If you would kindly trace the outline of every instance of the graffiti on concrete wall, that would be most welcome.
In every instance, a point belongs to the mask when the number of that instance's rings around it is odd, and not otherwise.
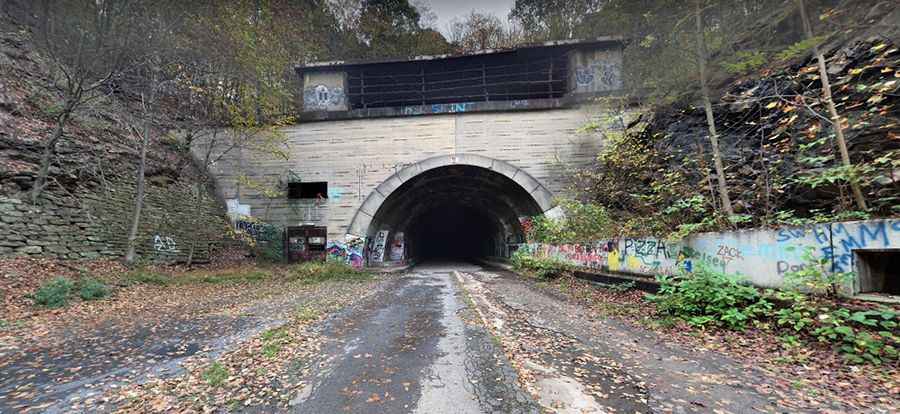
[[[825,224],[799,228],[771,229],[699,234],[677,242],[651,238],[634,239],[628,238],[597,241],[592,243],[559,245],[529,244],[520,246],[535,255],[560,259],[584,268],[605,271],[635,273],[654,276],[664,274],[670,275],[685,272],[693,272],[702,267],[746,278],[758,286],[777,287],[782,285],[784,274],[802,269],[806,264],[802,256],[805,249],[812,248],[816,256],[829,260],[833,272],[847,272],[856,270],[854,251],[866,249],[900,248],[900,219]]]
[[[340,200],[343,196],[346,191],[345,189],[341,187],[334,186],[328,188],[328,194],[327,192],[328,199],[336,201]]]
[[[593,91],[602,91],[617,90],[621,88],[621,79],[620,77],[621,69],[619,64],[611,62],[593,62],[589,64],[575,67],[575,76],[577,87],[584,89],[589,89]]]
[[[330,241],[326,249],[327,255],[327,260],[347,264],[355,268],[362,268],[365,264],[364,255],[365,239],[355,236],[347,235],[345,241]]]
[[[153,239],[153,244],[154,248],[157,252],[168,253],[174,253],[178,252],[177,244],[172,237],[168,236],[155,235]]]
[[[465,102],[461,103],[436,104],[428,105],[418,105],[404,106],[401,110],[404,115],[442,114],[457,113],[463,113],[471,111],[475,107],[475,103],[471,102]]]
[[[250,221],[238,219],[234,223],[234,227],[236,231],[245,233],[255,240],[258,240],[260,235],[264,229],[264,224],[259,222]]]
[[[319,84],[304,89],[303,97],[304,101],[304,106],[306,110],[313,109],[326,110],[332,107],[340,106],[344,105],[345,95],[343,88],[339,87],[331,87]]]
[[[394,236],[393,240],[391,244],[390,255],[390,259],[393,261],[400,261],[404,259],[405,247],[405,236],[403,232],[397,232]]]
[[[389,232],[388,230],[382,230],[377,233],[375,238],[373,244],[370,257],[374,263],[380,263],[384,261],[385,253],[385,249],[387,244],[387,240]]]

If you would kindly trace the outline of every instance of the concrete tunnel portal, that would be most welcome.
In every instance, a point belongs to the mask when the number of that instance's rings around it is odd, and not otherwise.
[[[509,244],[525,241],[519,218],[538,215],[550,208],[552,194],[527,173],[502,161],[468,155],[467,160],[476,160],[479,165],[465,164],[455,157],[438,157],[406,167],[376,189],[357,214],[352,227],[362,230],[359,220],[367,218],[366,207],[375,210],[364,232],[370,238],[380,231],[387,230],[392,236],[403,232],[405,243],[405,258],[418,262],[443,259],[462,260],[505,255]]]

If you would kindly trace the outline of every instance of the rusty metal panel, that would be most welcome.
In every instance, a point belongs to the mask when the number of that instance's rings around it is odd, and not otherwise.
[[[285,246],[287,261],[293,263],[311,261],[325,261],[327,240],[327,227],[323,226],[300,226],[288,227],[285,233],[286,235]]]

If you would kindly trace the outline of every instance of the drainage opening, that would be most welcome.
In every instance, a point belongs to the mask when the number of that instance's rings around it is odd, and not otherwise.
[[[856,250],[857,267],[860,293],[876,293],[892,295],[900,295],[900,249],[885,249],[881,250]]]

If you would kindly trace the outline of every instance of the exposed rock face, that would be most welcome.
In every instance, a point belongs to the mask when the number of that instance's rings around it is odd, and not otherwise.
[[[826,109],[819,100],[821,85],[814,59],[759,77],[737,81],[727,86],[715,110],[728,182],[738,212],[760,215],[777,210],[790,209],[805,212],[815,209],[831,211],[847,193],[843,186],[825,181],[815,186],[797,181],[831,173],[840,161]],[[870,205],[878,215],[895,214],[900,192],[900,115],[898,111],[900,84],[900,53],[897,46],[881,39],[870,39],[849,44],[828,54],[828,69],[838,111],[845,120],[845,133],[853,163],[865,169],[864,190]],[[710,151],[707,126],[702,107],[694,107],[658,113],[644,134],[661,153],[673,155],[668,164],[675,169],[702,150],[708,158]],[[694,176],[697,191],[704,191],[706,176]]]

